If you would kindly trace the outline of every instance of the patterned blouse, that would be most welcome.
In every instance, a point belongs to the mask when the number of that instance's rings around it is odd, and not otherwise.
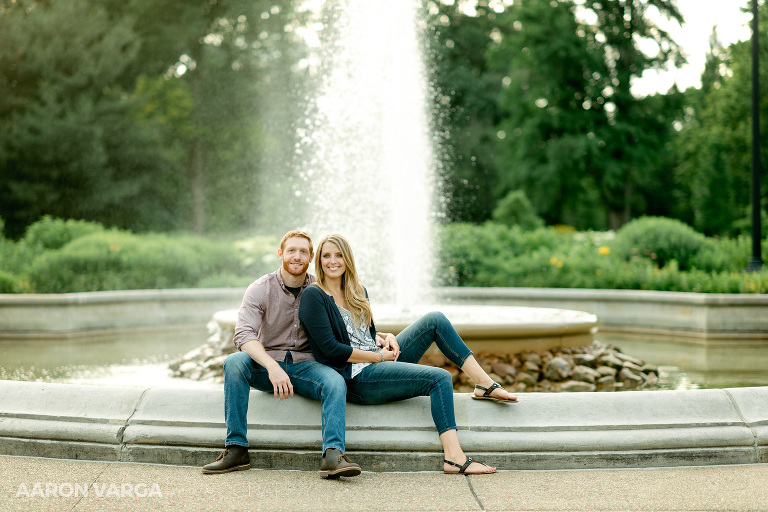
[[[337,306],[345,323],[352,347],[361,350],[379,353],[382,349],[377,346],[375,342],[371,337],[369,326],[365,325],[362,319],[358,325],[355,325],[353,315],[347,310],[337,304]],[[367,366],[373,363],[352,363],[351,373],[353,379]]]

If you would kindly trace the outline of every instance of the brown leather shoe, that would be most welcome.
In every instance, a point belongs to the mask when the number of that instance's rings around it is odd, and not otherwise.
[[[326,479],[335,479],[342,476],[349,477],[357,476],[361,473],[361,469],[359,465],[351,461],[344,453],[337,449],[333,448],[328,448],[323,457],[320,468],[320,472]]]
[[[202,474],[214,474],[245,470],[250,469],[250,459],[247,447],[233,445],[224,449],[215,461],[202,467]]]

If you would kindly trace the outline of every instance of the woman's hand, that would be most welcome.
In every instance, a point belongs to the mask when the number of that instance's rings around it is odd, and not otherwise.
[[[384,349],[379,353],[383,356],[383,358],[381,362],[386,361],[395,361],[399,355],[399,353],[392,350]]]
[[[395,360],[399,357],[400,351],[399,345],[396,338],[393,334],[389,333],[378,332],[376,335],[376,343],[379,347],[395,352]]]

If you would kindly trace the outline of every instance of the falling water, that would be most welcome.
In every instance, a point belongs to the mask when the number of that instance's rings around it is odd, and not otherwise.
[[[431,226],[433,217],[433,144],[430,135],[428,82],[419,41],[418,0],[390,0],[385,4],[356,0],[342,0],[326,5],[324,32],[320,49],[317,92],[300,125],[298,146],[302,194],[312,208],[306,226],[316,239],[331,232],[342,233],[352,245],[359,274],[374,302],[387,302],[404,308],[423,301],[432,276],[434,248]]]

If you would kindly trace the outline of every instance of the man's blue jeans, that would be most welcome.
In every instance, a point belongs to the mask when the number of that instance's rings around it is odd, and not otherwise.
[[[288,375],[294,388],[294,393],[321,401],[323,452],[328,448],[336,448],[345,452],[345,423],[347,389],[344,378],[336,371],[329,367],[315,361],[304,361],[293,364],[290,352],[285,362],[278,362]],[[247,412],[251,387],[270,393],[274,392],[267,370],[254,361],[246,352],[235,352],[226,358],[224,368],[225,417],[227,428],[226,446],[235,445],[247,447]]]
[[[460,368],[472,353],[455,330],[449,321],[442,313],[432,312],[413,323],[396,336],[402,352],[396,362],[373,363],[367,366],[353,379],[347,382],[348,398],[350,402],[361,404],[378,404],[406,399],[418,396],[430,396],[432,416],[439,434],[457,428],[455,420],[452,377],[445,369],[416,364],[434,341],[446,357]]]

